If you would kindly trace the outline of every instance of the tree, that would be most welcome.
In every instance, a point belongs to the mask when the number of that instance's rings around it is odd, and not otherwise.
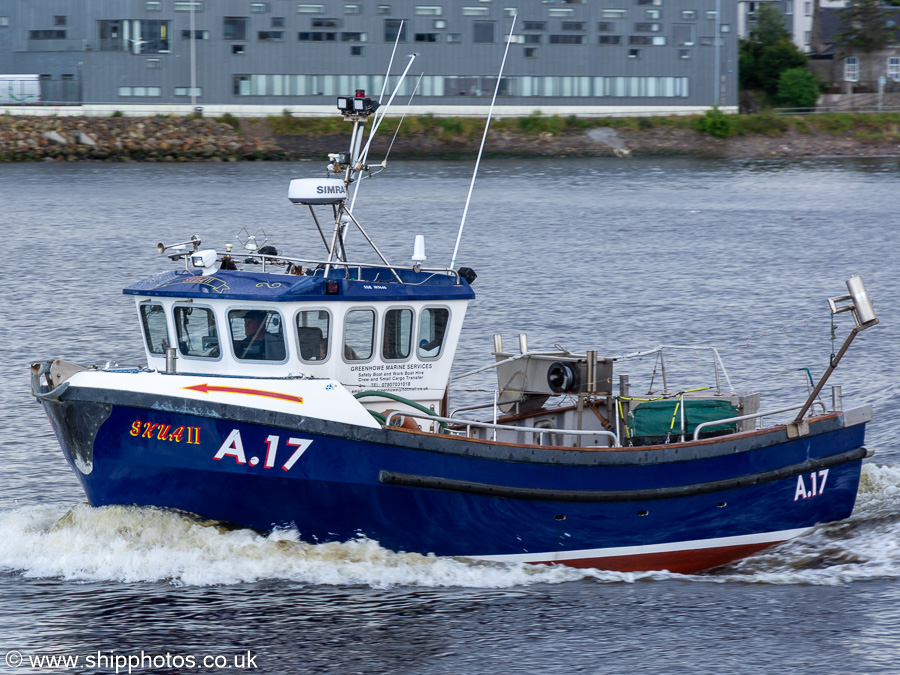
[[[776,99],[787,107],[802,108],[814,108],[820,91],[820,85],[816,76],[804,67],[798,67],[785,70],[780,76],[777,90]]]
[[[745,89],[761,89],[771,96],[777,96],[779,79],[784,71],[806,65],[808,58],[791,41],[784,14],[771,3],[760,3],[756,18],[756,25],[752,32],[752,38],[740,41],[739,52],[739,79],[741,87]]]
[[[853,0],[851,4],[839,11],[843,29],[836,35],[836,41],[847,55],[860,55],[862,82],[871,84],[880,73],[874,54],[896,41],[895,32],[897,28],[888,24],[891,14],[884,10],[879,0]]]
[[[866,54],[882,49],[893,41],[896,28],[888,25],[889,13],[883,10],[879,0],[856,0],[851,4],[838,12],[844,28],[837,35],[837,42],[846,47],[854,47]]]
[[[791,36],[786,23],[786,17],[773,3],[760,2],[756,14],[756,27],[752,32],[754,40],[765,47],[775,45],[785,40],[790,40]]]
[[[780,78],[783,72],[795,68],[805,68],[808,58],[793,43],[787,40],[783,40],[775,44],[764,48],[757,64],[756,69],[761,88],[772,96],[776,96]]]

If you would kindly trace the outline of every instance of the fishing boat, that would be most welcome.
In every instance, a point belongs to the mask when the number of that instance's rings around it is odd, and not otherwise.
[[[325,177],[294,179],[287,190],[291,204],[308,208],[325,248],[322,255],[278,253],[263,231],[242,231],[224,251],[204,248],[199,237],[158,248],[174,266],[124,288],[134,302],[146,356],[146,365],[86,367],[54,359],[32,364],[32,392],[45,409],[66,458],[92,504],[165,507],[263,531],[290,526],[308,543],[337,542],[366,537],[391,550],[489,561],[557,564],[625,571],[652,570],[692,573],[726,564],[852,514],[859,483],[871,406],[846,404],[835,386],[826,404],[821,392],[857,333],[879,323],[861,277],[850,277],[845,295],[828,299],[831,315],[850,314],[854,327],[805,401],[763,401],[758,393],[735,390],[717,349],[710,348],[710,386],[679,391],[667,381],[663,354],[674,346],[620,356],[562,350],[530,351],[523,333],[516,351],[507,351],[500,336],[494,336],[492,360],[484,367],[497,373],[496,393],[480,404],[450,407],[451,370],[477,274],[467,267],[427,267],[423,239],[417,235],[409,265],[389,263],[352,211],[353,190],[369,171],[362,141],[364,125],[379,104],[359,92],[337,99],[340,112],[353,126],[349,151],[330,155]],[[638,392],[621,370],[632,357],[659,356],[661,380]],[[350,261],[344,244],[350,231],[359,232],[371,246],[373,262]]]

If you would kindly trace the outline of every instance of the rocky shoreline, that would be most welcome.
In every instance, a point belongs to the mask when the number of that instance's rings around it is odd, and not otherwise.
[[[241,120],[241,130],[209,118],[192,117],[112,118],[39,118],[0,115],[0,161],[145,161],[156,162],[314,159],[345,148],[345,134],[277,135],[264,120]],[[862,157],[900,156],[900,138],[895,134],[826,133],[812,128],[804,133],[793,127],[777,135],[749,134],[720,139],[687,127],[659,126],[642,129],[603,127],[536,133],[492,129],[485,152],[491,156],[533,157],[618,156],[683,156],[737,158],[753,158],[837,156]],[[472,156],[476,153],[481,139],[423,132],[397,136],[392,151],[393,158],[432,158]],[[376,138],[372,151],[375,156],[383,156],[392,138],[388,133]]]

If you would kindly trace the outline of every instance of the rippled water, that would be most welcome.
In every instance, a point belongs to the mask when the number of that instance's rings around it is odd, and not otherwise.
[[[516,333],[526,330],[532,350],[561,345],[615,355],[661,344],[718,346],[735,385],[762,390],[769,407],[801,401],[806,393],[804,366],[819,376],[832,349],[825,297],[844,294],[844,278],[863,275],[883,324],[861,335],[834,376],[847,397],[876,406],[866,443],[877,453],[866,465],[854,516],[740,563],[705,575],[633,574],[489,564],[392,553],[367,540],[312,546],[288,530],[264,536],[153,509],[87,507],[40,408],[29,395],[27,363],[52,356],[84,363],[140,363],[143,354],[132,305],[120,288],[168,264],[155,252],[156,241],[183,241],[194,233],[219,249],[242,227],[263,228],[280,252],[316,255],[322,246],[306,215],[285,200],[288,179],[320,174],[319,163],[178,165],[46,164],[0,166],[6,263],[2,276],[0,447],[4,461],[0,501],[0,672],[14,672],[5,655],[78,655],[80,665],[17,672],[115,672],[115,662],[87,664],[88,655],[253,656],[256,672],[403,673],[898,672],[900,603],[900,456],[893,424],[900,414],[900,383],[893,346],[900,344],[896,212],[900,165],[894,160],[735,161],[645,160],[489,161],[482,166],[458,260],[480,274],[459,353],[457,373],[487,362],[495,331],[514,349]],[[471,172],[469,163],[392,163],[384,176],[363,184],[356,213],[390,260],[407,260],[415,233],[426,234],[429,264],[448,264]],[[704,385],[710,356],[704,351],[666,352],[669,377]],[[494,384],[487,374],[460,382],[455,400],[469,403]],[[653,362],[633,363],[632,383],[646,386]],[[132,672],[187,672],[189,668],[143,666]],[[212,661],[189,672],[224,672]],[[364,240],[355,235],[350,248],[362,255]],[[836,339],[842,340],[850,326],[839,320]]]

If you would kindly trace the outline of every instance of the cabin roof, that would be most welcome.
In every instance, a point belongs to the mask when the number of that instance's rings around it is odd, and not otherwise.
[[[347,279],[344,269],[332,269],[327,280],[323,276],[324,270],[315,270],[315,274],[296,275],[249,271],[217,270],[214,274],[203,276],[199,270],[179,270],[163,272],[137,282],[123,289],[123,294],[153,297],[179,297],[271,302],[322,301],[368,302],[377,301],[431,301],[473,299],[474,293],[466,281],[449,275],[403,269],[396,270],[403,283],[398,282],[390,270],[374,268],[352,268],[351,276],[359,275],[361,279]]]

